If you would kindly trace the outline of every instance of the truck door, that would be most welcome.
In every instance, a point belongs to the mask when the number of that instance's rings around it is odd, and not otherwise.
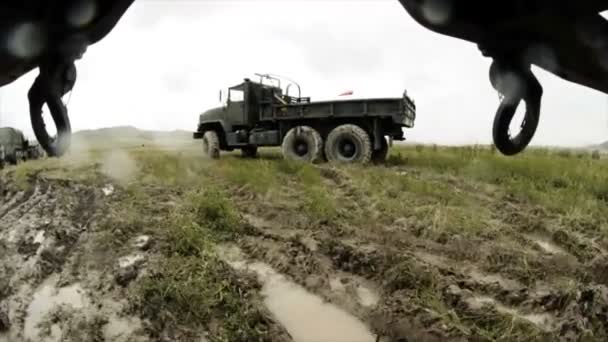
[[[246,115],[245,120],[249,126],[254,126],[259,120],[259,93],[260,89],[251,83],[247,83],[245,95],[245,107]]]
[[[237,88],[229,88],[228,103],[226,111],[226,117],[227,121],[234,125],[241,125],[246,124],[246,118],[244,96],[244,90]]]

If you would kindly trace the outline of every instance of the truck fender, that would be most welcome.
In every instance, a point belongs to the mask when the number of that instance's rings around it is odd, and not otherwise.
[[[212,130],[216,131],[220,140],[220,147],[225,149],[227,145],[226,138],[226,134],[228,126],[222,119],[217,121],[212,121],[199,124],[198,131],[194,135],[194,139],[202,139],[202,136],[205,131]]]
[[[224,120],[219,120],[215,121],[210,121],[202,123],[199,124],[198,130],[199,132],[203,132],[206,130],[212,129],[217,130],[221,130],[223,134],[224,133],[230,131],[231,127],[227,124],[226,124]]]

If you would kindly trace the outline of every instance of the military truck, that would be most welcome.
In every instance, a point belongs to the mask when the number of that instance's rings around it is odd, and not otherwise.
[[[255,74],[260,77],[259,83],[246,78],[239,84],[228,88],[226,100],[220,107],[212,108],[200,114],[197,128],[192,137],[203,141],[203,151],[206,156],[215,159],[220,157],[220,151],[233,151],[238,148],[244,157],[255,157],[259,147],[280,146],[283,156],[288,159],[316,162],[328,161],[333,162],[356,163],[381,162],[385,160],[393,140],[405,140],[403,128],[413,128],[416,115],[416,106],[405,90],[402,97],[390,98],[356,99],[311,102],[310,97],[301,97],[300,86],[291,80],[283,92],[280,78],[269,75]],[[292,86],[297,87],[297,96],[290,96],[289,91]],[[219,96],[222,103],[223,92]]]
[[[42,151],[37,144],[31,144],[29,140],[27,140],[21,131],[10,127],[0,127],[0,166],[4,166],[7,164],[12,164],[14,165],[29,159],[39,159],[42,155]]]

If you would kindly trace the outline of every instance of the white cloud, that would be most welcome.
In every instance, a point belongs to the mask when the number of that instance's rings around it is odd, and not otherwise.
[[[356,97],[400,96],[405,86],[419,107],[416,128],[405,131],[410,140],[451,144],[491,142],[491,124],[499,99],[487,80],[490,60],[482,57],[475,45],[433,33],[414,22],[397,1],[336,0],[332,1],[214,1],[190,0],[154,1],[137,1],[110,35],[90,48],[78,64],[79,76],[69,107],[74,130],[117,125],[131,125],[151,129],[195,129],[199,112],[218,104],[218,90],[235,84],[257,72],[281,74],[297,80],[302,87],[303,95],[318,99],[332,98],[343,91],[353,89]],[[608,98],[603,94],[562,80],[545,72],[534,69],[545,89],[540,127],[533,144],[579,145],[595,143],[608,139]],[[0,124],[18,127],[31,135],[26,94],[37,70],[1,90],[1,111]]]

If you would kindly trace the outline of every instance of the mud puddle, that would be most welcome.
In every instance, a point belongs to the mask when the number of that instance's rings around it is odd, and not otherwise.
[[[378,302],[379,300],[379,296],[374,292],[368,288],[363,286],[358,286],[357,289],[357,294],[360,302],[363,306],[367,307],[371,307],[375,306]]]
[[[106,341],[122,342],[123,341],[133,341],[133,333],[141,329],[142,325],[141,321],[135,317],[118,317],[117,315],[113,315],[108,318],[108,323],[104,326],[103,331],[103,335]]]
[[[366,325],[350,314],[336,306],[326,302],[321,298],[309,292],[298,284],[294,283],[265,263],[257,262],[250,263],[246,262],[239,249],[235,247],[227,247],[220,250],[221,257],[234,268],[241,271],[254,271],[263,285],[262,290],[265,305],[290,334],[295,342],[318,342],[323,341],[342,342],[374,342],[375,338]],[[362,296],[368,301],[375,301],[372,295],[363,290]]]
[[[493,306],[497,311],[503,314],[506,314],[518,319],[527,321],[535,325],[544,331],[550,331],[554,328],[555,324],[553,317],[549,314],[545,313],[541,314],[533,313],[529,314],[525,314],[516,309],[505,306],[494,299],[486,296],[473,296],[466,299],[471,308],[480,309],[485,305]]]
[[[342,275],[344,276],[335,277],[329,280],[329,285],[331,290],[347,296],[353,294],[356,296],[357,301],[361,306],[369,308],[375,306],[380,301],[380,297],[376,291],[371,287],[361,283],[360,279],[355,279],[351,276]]]
[[[539,235],[535,235],[530,237],[531,239],[544,253],[552,255],[569,255],[566,251],[551,241],[551,239]]]
[[[42,284],[38,290],[33,296],[32,300],[27,309],[27,314],[24,324],[24,336],[26,340],[39,341],[58,341],[61,337],[61,330],[59,326],[54,323],[50,328],[50,335],[44,339],[40,337],[41,329],[39,325],[44,321],[47,315],[57,308],[63,306],[67,306],[76,309],[82,308],[87,304],[83,294],[83,290],[79,284],[75,284],[60,288],[55,287],[56,279],[50,279]]]

